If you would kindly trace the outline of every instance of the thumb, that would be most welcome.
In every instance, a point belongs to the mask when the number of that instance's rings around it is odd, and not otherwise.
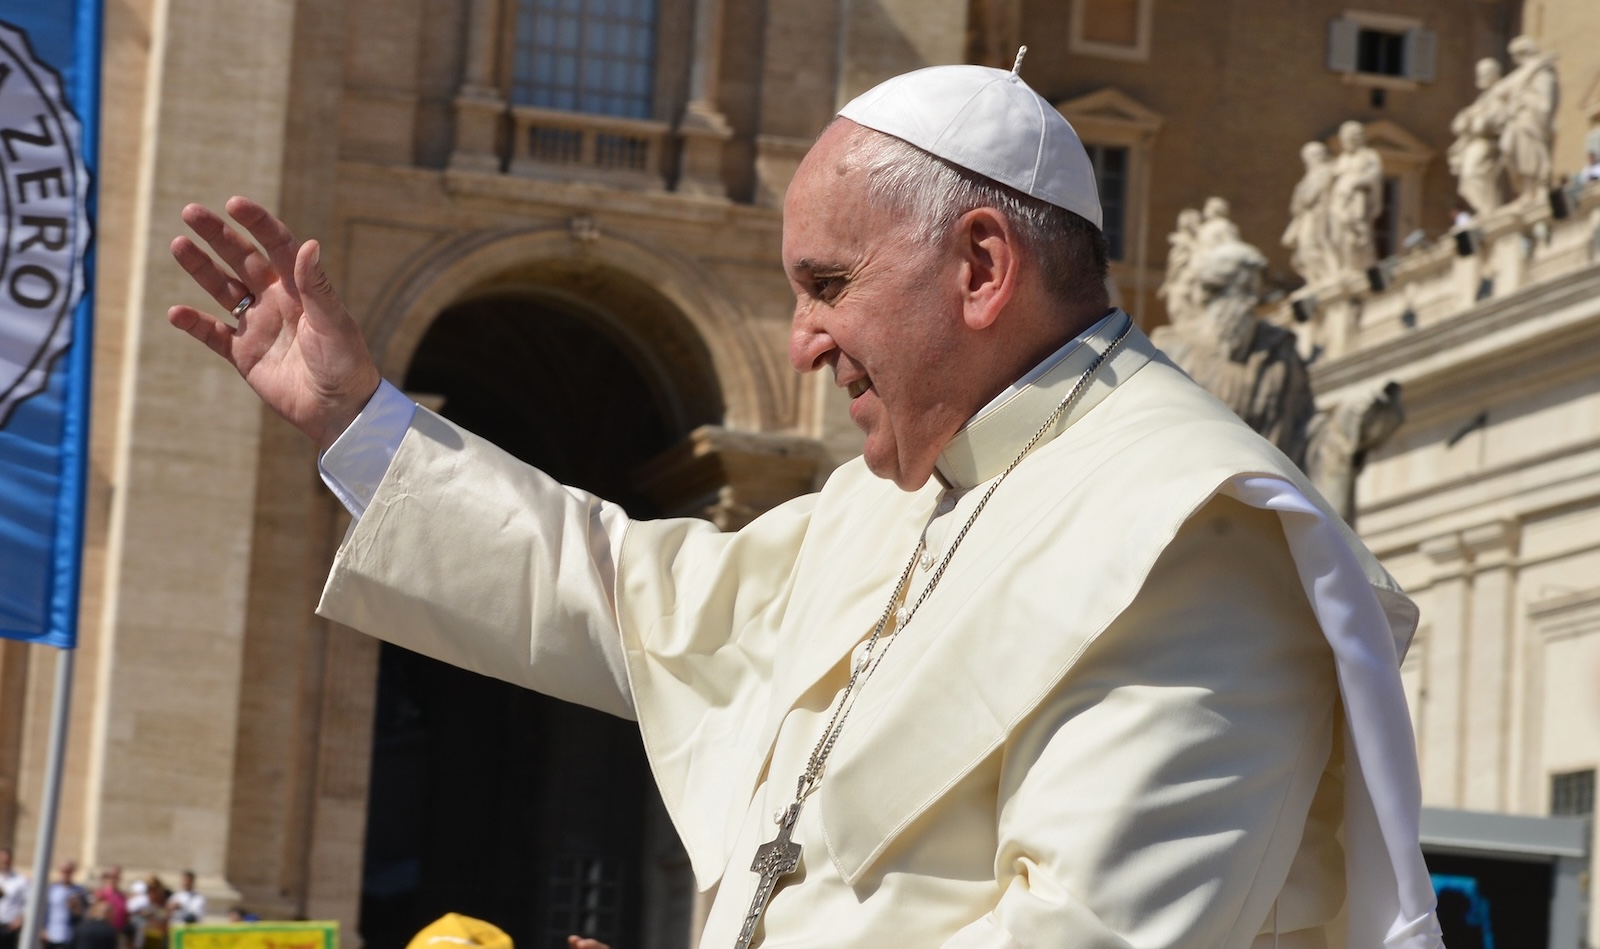
[[[334,333],[346,328],[342,325],[347,319],[343,304],[338,298],[332,283],[320,261],[320,242],[312,238],[302,244],[297,254],[295,264],[295,281],[300,293],[305,314],[312,321],[314,329],[326,333]]]

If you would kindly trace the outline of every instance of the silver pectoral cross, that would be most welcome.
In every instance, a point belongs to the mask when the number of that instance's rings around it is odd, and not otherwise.
[[[795,871],[799,864],[801,845],[790,838],[801,808],[801,801],[795,801],[786,810],[780,822],[780,829],[773,839],[759,847],[751,866],[751,871],[761,875],[746,918],[735,945],[735,949],[749,949],[756,928],[772,896],[779,879]]]

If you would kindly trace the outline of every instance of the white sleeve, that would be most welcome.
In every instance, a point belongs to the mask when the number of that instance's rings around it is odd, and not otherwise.
[[[441,661],[623,717],[632,717],[633,707],[615,604],[617,553],[631,522],[620,507],[559,483],[493,445],[425,410],[417,410],[380,483],[336,554],[318,614]]]
[[[355,519],[359,520],[370,503],[411,423],[417,405],[385,379],[357,417],[319,459],[318,468],[323,481]]]

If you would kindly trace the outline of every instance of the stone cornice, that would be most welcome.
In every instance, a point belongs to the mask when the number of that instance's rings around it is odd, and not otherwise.
[[[777,209],[676,192],[635,190],[576,180],[542,179],[502,173],[456,169],[432,169],[346,160],[339,161],[340,177],[378,181],[404,181],[415,186],[434,187],[453,197],[479,198],[588,213],[600,212],[704,224],[729,223],[742,227],[780,229],[782,216]]]
[[[1456,318],[1417,330],[1386,345],[1357,352],[1311,367],[1312,385],[1319,394],[1383,380],[1394,379],[1406,386],[1407,401],[1459,373],[1472,374],[1475,387],[1509,373],[1516,365],[1571,350],[1582,343],[1600,341],[1600,265],[1592,265],[1500,299],[1489,301],[1466,311]],[[1492,365],[1493,376],[1483,376],[1480,371]]]
[[[1555,596],[1530,603],[1526,610],[1534,628],[1544,640],[1562,639],[1600,631],[1600,588],[1590,588],[1585,590]]]

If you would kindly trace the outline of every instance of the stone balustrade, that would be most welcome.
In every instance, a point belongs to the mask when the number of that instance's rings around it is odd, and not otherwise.
[[[1403,255],[1380,262],[1373,272],[1298,290],[1279,305],[1269,318],[1280,325],[1297,326],[1308,353],[1315,352],[1318,360],[1330,360],[1385,346],[1416,330],[1447,321],[1483,302],[1506,298],[1524,288],[1600,262],[1600,185],[1597,181],[1580,192],[1567,192],[1566,215],[1557,219],[1549,205],[1503,207],[1478,219],[1468,231],[1443,234]]]
[[[668,144],[672,126],[664,122],[519,106],[511,107],[512,139],[509,168],[510,174],[536,178],[577,180],[639,190],[662,190],[666,187]]]

